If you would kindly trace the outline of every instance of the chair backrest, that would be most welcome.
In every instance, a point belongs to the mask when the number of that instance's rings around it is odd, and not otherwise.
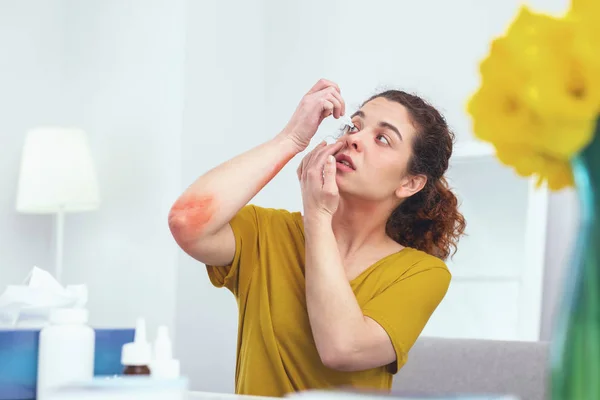
[[[404,367],[395,375],[392,392],[399,395],[413,395],[444,396],[461,394],[476,395],[488,394],[505,395],[513,395],[522,400],[544,400],[548,392],[549,342],[530,342],[420,337],[409,353],[408,360]]]

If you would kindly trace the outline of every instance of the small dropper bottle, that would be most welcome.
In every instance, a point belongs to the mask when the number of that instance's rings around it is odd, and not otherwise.
[[[151,361],[151,347],[146,338],[146,329],[145,320],[142,318],[138,318],[136,322],[136,327],[135,331],[134,342],[127,343],[123,345],[121,357],[121,362],[125,367],[123,374],[126,375],[150,375],[149,365]]]
[[[180,365],[179,360],[173,359],[172,350],[172,344],[168,333],[168,329],[165,325],[158,328],[157,336],[154,343],[154,353],[153,351],[154,358],[151,365],[151,376],[156,379],[177,379],[180,375]]]

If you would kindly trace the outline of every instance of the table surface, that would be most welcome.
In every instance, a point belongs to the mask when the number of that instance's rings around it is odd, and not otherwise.
[[[315,390],[304,392],[296,393],[289,396],[290,399],[298,398],[298,400],[332,400],[351,399],[355,400],[376,399],[381,400],[388,396],[383,395],[347,392],[341,391],[321,391]],[[226,393],[214,393],[210,392],[190,391],[187,397],[190,400],[258,400],[275,399],[275,397],[268,397],[230,394]],[[389,398],[400,400],[423,400],[427,399],[432,400],[520,400],[514,396],[498,395],[480,396],[482,395],[464,396],[434,397],[406,397],[396,396],[392,394]]]
[[[224,393],[203,392],[197,391],[189,391],[187,398],[190,400],[257,400],[276,399],[273,397],[268,397],[245,395],[240,395]]]

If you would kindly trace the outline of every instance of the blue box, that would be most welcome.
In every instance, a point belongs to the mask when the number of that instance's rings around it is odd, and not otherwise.
[[[32,329],[4,330],[0,329],[0,400],[35,400],[36,394],[38,347],[40,329]],[[123,368],[121,364],[121,352],[123,344],[134,341],[135,329],[95,329],[95,347],[94,376],[106,376],[121,375]]]

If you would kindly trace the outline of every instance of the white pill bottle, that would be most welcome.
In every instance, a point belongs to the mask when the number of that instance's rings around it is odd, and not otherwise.
[[[41,330],[39,340],[37,387],[37,400],[45,400],[47,393],[55,388],[65,385],[89,380],[93,378],[94,368],[95,332],[88,324],[88,310],[81,308],[72,308],[70,309],[55,309],[50,312],[49,319],[50,324]]]

